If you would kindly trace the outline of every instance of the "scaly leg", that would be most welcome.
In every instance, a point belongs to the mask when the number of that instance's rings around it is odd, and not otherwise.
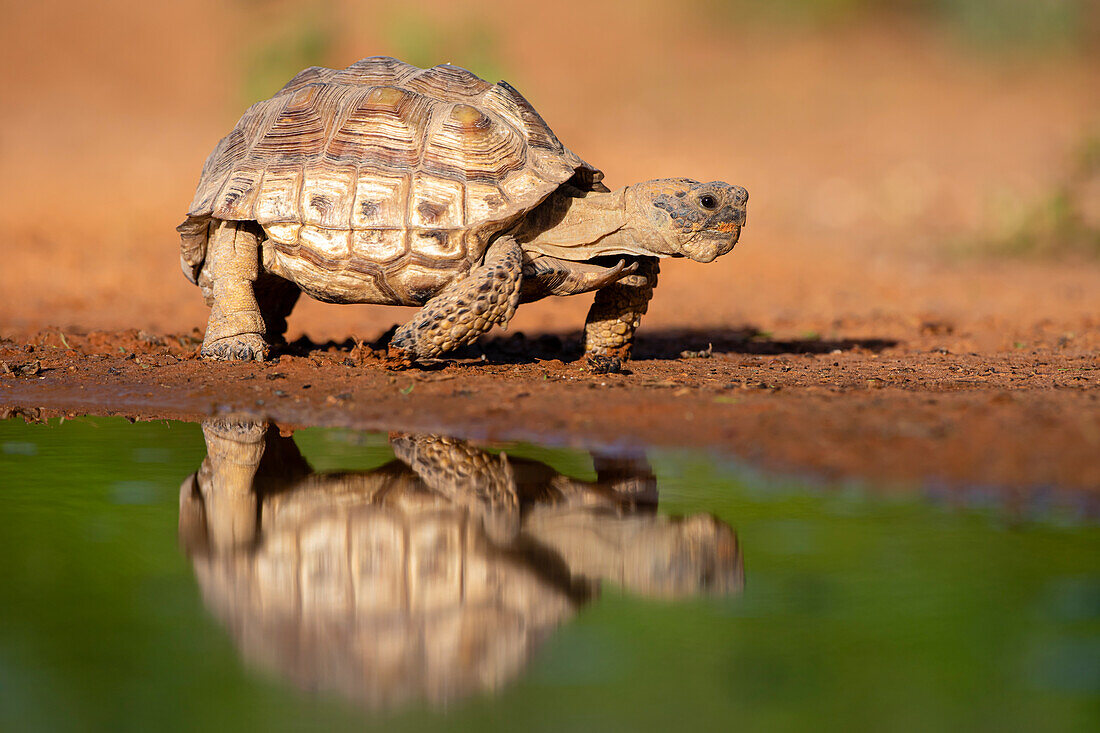
[[[276,426],[246,415],[229,415],[202,421],[202,427],[207,453],[198,471],[181,486],[180,531],[189,550],[232,550],[250,546],[257,538],[260,531],[258,507],[266,496],[293,486],[313,472],[290,437],[283,437]]]
[[[206,539],[211,549],[220,550],[233,549],[246,546],[255,540],[257,529],[257,499],[254,487],[255,476],[260,466],[265,450],[266,423],[256,420],[230,417],[204,420],[202,427],[208,453],[195,477],[200,496],[195,498],[202,502],[202,514],[206,523]]]
[[[450,284],[428,302],[413,319],[397,330],[390,343],[390,356],[399,364],[407,364],[419,359],[436,357],[463,344],[471,343],[498,323],[505,327],[512,316],[518,303],[522,278],[522,249],[512,237],[502,237],[489,246],[483,265],[472,269],[467,276]]]
[[[521,288],[521,303],[533,302],[550,295],[565,296],[579,294],[604,288],[637,271],[639,264],[621,259],[613,266],[605,266],[589,262],[571,262],[548,256],[540,256],[525,263],[523,269],[523,280]]]
[[[253,283],[257,279],[259,267],[259,237],[256,232],[236,221],[218,221],[214,227],[208,245],[206,268],[212,285],[212,299],[211,312],[201,352],[202,356],[215,359],[262,360],[267,356],[268,345],[264,338],[266,327],[253,290]]]
[[[515,478],[505,454],[495,456],[464,441],[437,435],[391,434],[390,441],[396,456],[417,473],[425,485],[458,506],[465,507],[481,520],[490,538],[499,543],[506,544],[514,539],[519,530],[520,520],[519,500]]]
[[[585,323],[585,354],[593,368],[598,371],[617,370],[621,363],[629,359],[634,335],[642,316],[646,311],[656,285],[659,266],[657,258],[645,257],[639,259],[638,271],[597,292]]]

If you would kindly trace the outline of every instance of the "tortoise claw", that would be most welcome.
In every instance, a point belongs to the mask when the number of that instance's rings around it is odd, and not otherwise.
[[[225,337],[203,344],[200,354],[203,358],[218,360],[265,361],[269,351],[269,346],[262,336],[252,333],[247,333],[229,337]]]
[[[627,265],[625,264],[625,260],[621,260],[614,269],[621,271],[621,274],[626,275],[634,274],[639,269],[639,264],[636,260]]]
[[[638,262],[632,262],[628,265],[625,260],[620,259],[618,263],[601,276],[593,283],[594,289],[599,289],[620,281],[623,278],[634,274],[638,268]]]

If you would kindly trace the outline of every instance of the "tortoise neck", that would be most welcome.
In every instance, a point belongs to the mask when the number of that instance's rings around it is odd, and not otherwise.
[[[647,241],[657,234],[633,227],[628,207],[628,187],[609,192],[583,191],[564,184],[519,223],[513,233],[525,250],[535,255],[546,255],[566,260],[581,261],[604,255],[660,255],[663,250],[662,243]]]
[[[520,225],[517,236],[520,242],[552,242],[563,245],[570,244],[580,245],[592,243],[609,232],[626,224],[625,201],[625,188],[612,192],[583,191],[565,183],[526,216]]]
[[[626,227],[628,223],[626,187],[609,192],[591,191],[581,191],[570,186],[562,186],[551,196],[563,212],[562,220],[556,224],[554,228],[562,227],[576,233],[579,237],[577,244],[591,244],[612,232]]]
[[[582,261],[601,256],[676,256],[678,252],[674,244],[643,215],[636,215],[637,205],[632,203],[632,186],[609,192],[582,191],[564,184],[523,220],[513,233],[526,251],[535,256],[546,255],[565,260]]]

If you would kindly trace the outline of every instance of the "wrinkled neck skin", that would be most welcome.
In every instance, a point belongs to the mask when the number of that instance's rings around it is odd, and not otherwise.
[[[519,223],[513,232],[530,258],[545,255],[564,260],[583,261],[599,256],[612,255],[654,256],[663,257],[681,256],[675,244],[661,231],[630,215],[631,186],[607,193],[581,191],[567,185],[561,187]]]

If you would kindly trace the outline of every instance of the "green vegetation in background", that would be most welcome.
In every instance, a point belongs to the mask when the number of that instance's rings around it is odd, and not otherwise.
[[[1089,31],[1096,32],[1096,27],[1089,29],[1089,12],[1094,0],[937,0],[931,4],[939,18],[950,30],[968,42],[987,49],[1011,51],[1017,50],[1022,46],[1040,50],[1064,47],[1082,47],[1088,39]]]
[[[1071,257],[1100,258],[1100,132],[1084,137],[1073,156],[1070,173],[1046,197],[1029,206],[1008,200],[1002,207],[1000,228],[978,250],[998,255],[1062,258]]]
[[[499,29],[495,21],[480,14],[466,14],[457,21],[444,21],[409,4],[383,17],[383,34],[392,55],[416,66],[425,68],[444,63],[451,63],[466,69],[491,82],[504,79],[517,84],[509,75],[501,54]]]
[[[1091,7],[1092,0],[813,0],[773,0],[764,4],[750,0],[699,0],[709,26],[716,17],[730,23],[756,22],[817,27],[872,20],[910,19],[939,26],[969,45],[996,52],[1047,51],[1062,48],[1083,49],[1100,37],[1100,13]],[[241,63],[241,92],[247,104],[269,97],[304,67],[331,64],[330,56],[340,40],[339,13],[335,0],[313,0],[289,10],[269,0],[240,0],[256,18],[247,36]],[[468,69],[492,82],[503,78],[522,86],[502,57],[498,22],[482,13],[468,11],[457,19],[443,19],[409,4],[393,4],[390,9],[376,9],[388,53],[421,67],[450,62]]]
[[[253,32],[243,37],[253,39],[244,45],[241,73],[241,94],[246,104],[269,98],[300,71],[311,66],[327,64],[336,42],[338,17],[332,0],[313,0],[291,13],[281,14],[274,23],[259,22]],[[263,13],[264,3],[255,3],[255,13]]]
[[[816,27],[866,21],[912,20],[937,26],[971,46],[995,52],[1043,51],[1061,48],[1084,48],[1089,41],[1096,38],[1100,19],[1092,7],[1093,0],[775,0],[765,3],[747,0],[707,0],[706,6],[731,22],[758,21],[776,24],[796,24]]]
[[[205,446],[198,426],[95,418],[46,426],[0,421],[0,731],[441,730],[465,731],[650,730],[1096,730],[1100,710],[1100,528],[1069,518],[1009,524],[997,508],[940,509],[911,494],[887,498],[773,482],[733,464],[688,451],[652,451],[665,514],[712,513],[735,528],[744,555],[746,586],[741,595],[666,602],[639,599],[611,590],[552,635],[527,669],[499,691],[434,709],[412,706],[398,711],[365,713],[337,699],[298,690],[243,663],[229,636],[204,606],[177,538],[178,486],[201,462]],[[310,428],[295,435],[306,458],[318,469],[369,468],[390,460],[384,436]],[[507,451],[581,468],[591,465],[583,452],[520,446]]]
[[[333,0],[314,0],[291,11],[281,10],[277,3],[249,1],[249,10],[257,16],[252,42],[246,45],[241,69],[241,93],[247,105],[269,97],[301,70],[313,65],[332,66],[334,50],[341,45],[338,8]],[[392,10],[376,10],[385,49],[363,50],[362,55],[389,54],[422,68],[449,62],[467,69],[490,81],[508,78],[508,69],[502,59],[499,29],[496,22],[479,14],[465,14],[457,21],[445,21],[407,4]]]

